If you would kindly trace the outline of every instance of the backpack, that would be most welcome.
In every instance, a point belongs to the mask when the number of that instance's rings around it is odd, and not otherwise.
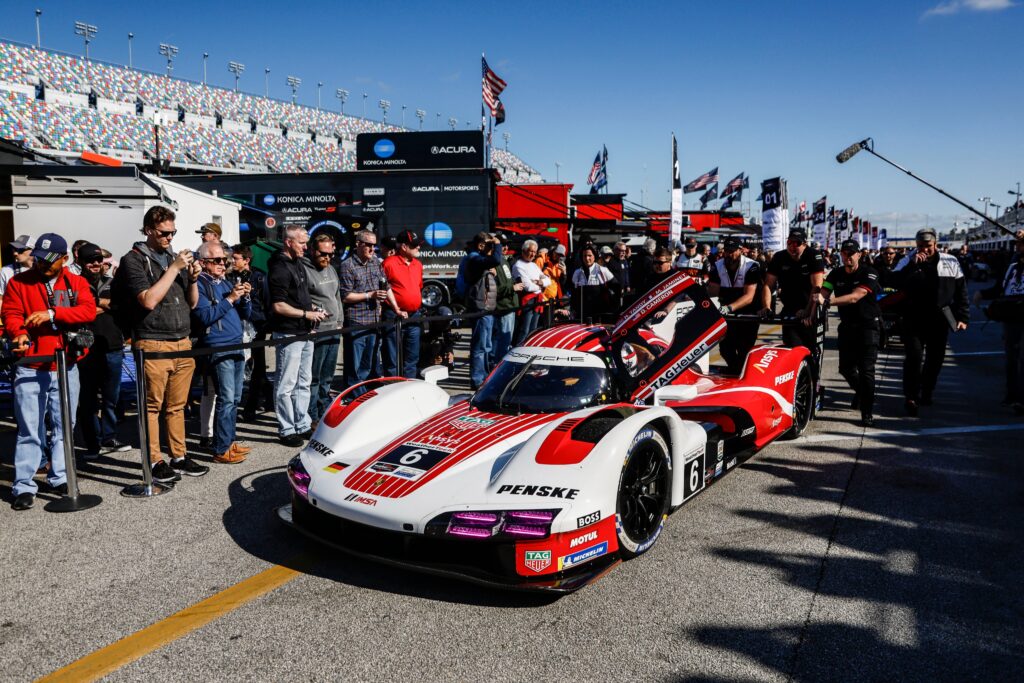
[[[494,311],[497,307],[497,283],[496,276],[488,268],[473,285],[468,288],[467,295],[467,305],[470,310],[477,311]]]

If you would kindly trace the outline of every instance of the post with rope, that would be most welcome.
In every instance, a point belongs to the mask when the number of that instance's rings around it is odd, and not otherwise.
[[[81,494],[78,486],[73,439],[73,426],[71,416],[71,405],[66,350],[58,347],[55,352],[59,398],[61,410],[60,414],[68,495],[47,504],[44,509],[50,512],[71,512],[88,509],[99,505],[102,501],[101,496],[93,494]]]
[[[138,422],[143,480],[142,484],[133,484],[125,487],[121,492],[122,496],[133,498],[147,498],[161,495],[173,489],[173,485],[162,484],[153,480],[148,428],[148,412],[146,402],[145,373],[145,353],[143,349],[137,348],[133,352],[136,368],[136,391]]]

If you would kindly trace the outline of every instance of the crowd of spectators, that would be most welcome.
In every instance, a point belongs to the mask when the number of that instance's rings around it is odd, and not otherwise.
[[[340,346],[343,350],[343,386],[357,397],[369,378],[416,376],[420,357],[423,277],[419,234],[403,230],[385,243],[371,230],[357,232],[353,256],[337,265],[333,237],[286,228],[282,248],[269,259],[266,275],[253,269],[250,248],[223,244],[221,228],[212,222],[198,227],[202,242],[196,252],[170,248],[178,231],[174,212],[159,205],[146,212],[140,239],[113,270],[111,254],[84,239],[69,246],[60,235],[22,236],[9,244],[14,260],[0,271],[0,316],[15,353],[44,356],[67,349],[69,393],[84,459],[131,449],[118,435],[119,397],[126,342],[148,354],[180,352],[169,358],[145,356],[143,368],[148,448],[153,480],[164,485],[210,471],[191,454],[185,440],[185,413],[194,387],[201,387],[199,450],[206,450],[211,463],[230,465],[243,462],[252,449],[239,442],[235,426],[264,412],[270,383],[279,441],[293,448],[308,439],[329,408]],[[625,242],[602,246],[586,242],[570,254],[561,243],[546,249],[530,238],[514,250],[502,235],[482,231],[469,242],[459,268],[455,295],[472,316],[469,368],[470,385],[476,389],[513,345],[522,345],[545,319],[609,323],[646,291],[679,270],[704,284],[730,322],[720,347],[726,373],[739,374],[763,319],[780,313],[785,344],[806,346],[820,363],[820,324],[829,305],[839,309],[839,373],[847,380],[864,426],[873,425],[875,366],[884,316],[878,302],[885,290],[897,290],[903,302],[889,312],[899,316],[905,357],[903,383],[907,416],[932,403],[949,332],[967,329],[969,314],[964,273],[971,263],[971,251],[940,249],[934,230],[919,230],[915,250],[884,248],[873,253],[848,240],[836,250],[818,250],[799,227],[790,231],[785,249],[770,255],[732,235],[710,245],[691,238],[672,249],[647,238],[635,254]],[[42,360],[15,366],[15,510],[32,508],[40,467],[47,472],[46,488],[61,494],[67,490],[55,364]],[[1005,325],[1008,406],[1024,414],[1022,338],[1024,322],[1024,235],[1021,231],[1005,275],[977,296],[1010,305],[998,318]],[[268,382],[264,350],[244,344],[269,336],[277,340],[274,382]],[[251,377],[242,411],[246,362],[251,359]]]

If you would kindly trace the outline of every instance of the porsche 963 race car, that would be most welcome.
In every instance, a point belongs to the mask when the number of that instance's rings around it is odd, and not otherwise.
[[[427,369],[424,380],[385,378],[354,386],[336,398],[305,448],[287,465],[292,503],[278,510],[280,518],[302,533],[357,556],[501,587],[568,592],[592,582],[619,562],[648,552],[658,539],[669,514],[773,440],[802,432],[809,422],[814,401],[807,349],[760,345],[750,352],[740,377],[708,372],[706,356],[725,332],[726,322],[701,285],[681,272],[661,282],[622,314],[615,326],[568,324],[536,332],[506,355],[475,394],[451,396],[437,385],[435,373],[446,377],[446,368]]]

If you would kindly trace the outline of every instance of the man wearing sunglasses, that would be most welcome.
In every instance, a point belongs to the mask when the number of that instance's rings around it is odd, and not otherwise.
[[[356,245],[354,254],[342,264],[340,274],[340,286],[346,325],[374,325],[380,322],[381,304],[387,301],[392,310],[398,309],[381,264],[374,254],[378,238],[371,230],[360,230],[355,235]],[[379,348],[380,338],[376,329],[365,329],[346,335],[343,340],[344,386],[350,387],[379,375]],[[365,392],[361,387],[353,393],[357,396]]]
[[[341,305],[339,276],[333,265],[336,254],[336,245],[330,234],[320,233],[313,238],[309,254],[302,262],[306,269],[312,303],[326,313],[326,317],[318,326],[319,331],[342,328],[343,319]],[[322,418],[329,404],[330,391],[336,369],[341,335],[317,337],[314,341],[309,404],[308,412],[313,426]]]
[[[198,301],[193,314],[203,327],[198,342],[199,346],[210,347],[237,345],[243,342],[242,320],[251,318],[251,285],[247,282],[232,283],[225,278],[227,257],[220,242],[202,242],[197,252],[203,269],[198,282]],[[215,463],[236,464],[242,462],[251,449],[235,442],[238,405],[242,395],[245,359],[242,350],[216,352],[209,356],[206,365],[206,375],[212,379],[216,396],[212,445]]]
[[[123,257],[114,281],[112,296],[128,309],[134,347],[149,352],[190,351],[191,313],[198,299],[197,280],[201,268],[190,249],[185,249],[175,254],[171,249],[171,241],[177,233],[174,212],[163,206],[153,206],[144,215],[142,231],[146,240],[134,244],[132,249]],[[210,468],[198,464],[186,454],[184,411],[195,367],[194,358],[146,359],[144,367],[149,446],[153,480],[166,483],[180,480],[180,475],[203,476]],[[163,459],[160,449],[160,418],[162,412],[172,461],[169,466]],[[122,292],[128,296],[122,301]]]

